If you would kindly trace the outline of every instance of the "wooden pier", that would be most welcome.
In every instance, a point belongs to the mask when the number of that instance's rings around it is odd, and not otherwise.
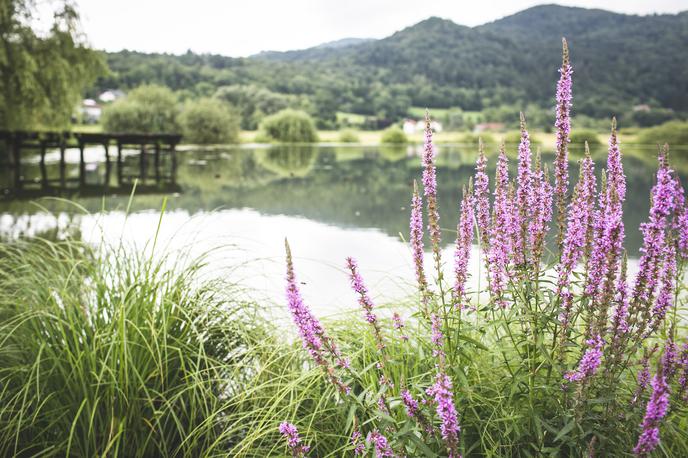
[[[177,168],[176,147],[182,136],[174,134],[107,134],[52,132],[0,131],[0,166],[6,175],[1,187],[5,197],[35,197],[45,195],[96,195],[129,193],[136,182],[137,192],[177,192],[178,188],[176,180]],[[103,147],[104,161],[86,161],[85,154],[86,147]],[[66,159],[69,150],[78,150],[78,170],[69,170]],[[49,170],[46,158],[49,152],[58,153],[57,171]],[[105,168],[101,173],[91,173],[98,168]]]

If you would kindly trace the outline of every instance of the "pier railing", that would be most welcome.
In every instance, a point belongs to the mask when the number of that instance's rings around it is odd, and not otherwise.
[[[5,196],[59,195],[76,193],[90,195],[130,192],[135,181],[140,192],[165,192],[176,190],[177,158],[176,147],[181,139],[181,135],[171,134],[124,134],[52,132],[0,131],[0,166],[5,172],[1,185]],[[89,160],[86,153],[93,157],[93,146],[102,148],[105,159]],[[69,150],[78,150],[78,160],[74,159]],[[49,155],[54,159],[49,163],[47,159]]]

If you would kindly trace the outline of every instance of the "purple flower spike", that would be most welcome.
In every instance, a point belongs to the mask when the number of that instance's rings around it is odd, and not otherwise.
[[[432,140],[432,131],[430,123],[429,113],[426,110],[425,125],[425,133],[424,148],[422,156],[422,164],[424,168],[422,178],[424,190],[424,195],[426,200],[428,217],[428,228],[435,258],[437,264],[439,264],[440,254],[441,232],[439,224],[439,215],[437,201],[437,186],[435,161],[435,149]]]
[[[586,154],[581,164],[579,179],[575,189],[573,199],[569,207],[568,220],[561,259],[558,268],[558,295],[562,298],[561,317],[563,331],[561,338],[565,338],[571,312],[572,296],[569,289],[571,280],[571,275],[577,264],[584,254],[589,231],[593,222],[594,200],[594,194],[596,187],[593,162],[586,144]]]
[[[474,216],[473,207],[473,198],[469,188],[468,192],[464,187],[463,198],[461,205],[460,219],[457,228],[457,237],[454,258],[455,284],[453,290],[455,304],[460,307],[464,307],[466,299],[466,291],[465,287],[468,276],[468,265],[470,258],[471,248],[473,237],[473,220]]]
[[[293,321],[296,326],[304,347],[316,363],[324,368],[330,379],[342,392],[348,393],[349,389],[339,378],[334,375],[334,371],[327,359],[327,355],[335,361],[339,367],[347,368],[350,363],[342,356],[333,340],[326,335],[323,327],[303,301],[297,283],[294,271],[291,251],[288,243],[285,239],[285,245],[287,260],[287,286],[286,291],[288,307]]]
[[[487,162],[484,152],[484,145],[481,139],[479,142],[479,155],[476,164],[476,170],[474,182],[474,191],[475,213],[478,228],[480,235],[480,242],[484,253],[488,253],[490,230],[490,212],[489,189],[489,178],[486,172]]]
[[[543,170],[539,151],[536,155],[536,160],[535,169],[532,176],[533,188],[533,192],[529,204],[532,214],[529,227],[529,244],[531,251],[531,257],[530,264],[536,267],[536,272],[539,267],[542,254],[545,237],[548,230],[548,225],[552,217],[552,205],[553,189],[548,179],[547,168]]]
[[[353,432],[351,436],[351,443],[353,447],[353,451],[355,456],[363,455],[365,451],[365,444],[362,438],[362,435],[360,431],[356,429]]]
[[[570,121],[570,112],[572,104],[572,75],[573,71],[569,61],[569,53],[566,40],[562,38],[562,65],[560,69],[560,78],[557,85],[556,96],[556,119],[555,123],[556,133],[555,183],[554,188],[557,208],[559,212],[559,245],[563,244],[565,218],[566,198],[569,177],[568,172],[568,145],[570,141],[571,126]]]
[[[424,300],[427,293],[427,283],[424,271],[424,257],[423,228],[422,201],[418,191],[416,182],[414,180],[414,188],[412,202],[412,208],[410,222],[410,242],[413,256],[416,278],[421,295]]]
[[[411,393],[407,390],[402,390],[400,394],[403,402],[406,408],[407,415],[410,417],[415,417],[418,413],[419,409],[419,405],[417,401],[412,397]]]
[[[359,296],[358,301],[364,312],[365,319],[372,327],[374,336],[376,340],[378,350],[383,350],[385,347],[380,326],[376,315],[373,311],[373,304],[368,294],[368,291],[359,273],[357,263],[353,258],[349,257],[347,259],[347,266],[350,272],[351,285],[353,289]]]
[[[515,216],[517,219],[515,224],[518,229],[516,236],[514,250],[514,260],[516,264],[523,264],[526,260],[526,246],[530,208],[529,204],[532,199],[533,190],[532,181],[531,158],[530,140],[526,126],[526,122],[524,114],[520,112],[520,121],[521,137],[518,152],[518,173],[517,177],[518,187],[516,195],[517,210]]]
[[[502,307],[506,306],[503,294],[507,277],[507,268],[511,251],[513,236],[517,231],[513,224],[513,213],[510,208],[508,192],[509,186],[508,161],[503,143],[500,148],[495,183],[493,221],[490,233],[491,240],[488,258],[488,273],[492,297],[496,304]]]
[[[638,457],[646,457],[659,445],[660,439],[660,433],[659,429],[661,422],[669,409],[669,388],[661,367],[659,372],[651,381],[652,393],[646,407],[646,412],[642,424],[642,430],[637,443],[633,451]]]
[[[298,432],[297,428],[292,423],[284,422],[279,425],[279,429],[280,433],[284,436],[287,441],[287,446],[291,449],[293,457],[305,457],[310,450],[310,446],[301,444],[301,439]]]
[[[457,411],[454,405],[453,396],[453,389],[451,380],[448,375],[441,372],[437,374],[435,384],[427,390],[428,395],[433,396],[436,404],[436,410],[441,422],[440,430],[450,456],[458,457],[458,446],[460,427],[458,423]]]
[[[576,382],[584,380],[595,374],[601,363],[601,359],[603,354],[604,340],[599,336],[594,336],[586,342],[588,347],[580,361],[578,368],[574,371],[570,372],[565,375],[565,379],[572,382]]]
[[[368,434],[367,441],[374,446],[375,454],[376,458],[395,457],[394,453],[389,444],[387,438],[383,435],[376,429]]]

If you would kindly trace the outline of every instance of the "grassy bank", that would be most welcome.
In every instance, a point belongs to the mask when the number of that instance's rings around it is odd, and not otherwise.
[[[197,281],[198,263],[175,273],[164,268],[171,260],[153,261],[118,247],[102,247],[102,253],[77,241],[32,240],[0,244],[0,456],[125,456],[129,457],[214,456],[226,454],[235,439],[226,434],[230,401],[243,390],[248,372],[239,369],[249,364],[247,350],[264,332],[253,306],[232,300],[231,285]]]

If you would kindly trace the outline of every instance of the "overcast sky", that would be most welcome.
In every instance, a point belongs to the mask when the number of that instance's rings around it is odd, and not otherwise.
[[[76,0],[82,17],[82,25],[93,47],[114,51],[124,49],[152,52],[184,53],[187,49],[233,56],[246,56],[265,50],[282,50],[299,49],[347,37],[381,38],[431,16],[438,16],[450,19],[457,23],[472,26],[492,21],[546,1],[520,0],[430,0],[229,0]],[[673,13],[688,9],[688,0],[573,0],[555,3],[566,5],[605,9],[632,14]]]

